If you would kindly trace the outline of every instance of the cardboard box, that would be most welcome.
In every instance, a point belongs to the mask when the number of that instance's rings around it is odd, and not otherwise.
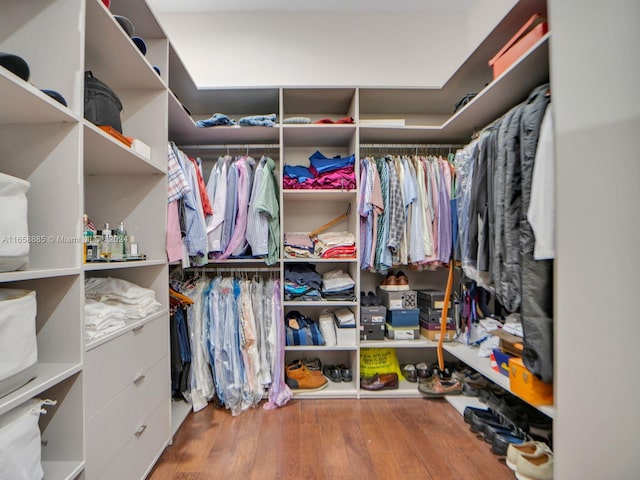
[[[356,334],[357,330],[355,326],[351,328],[341,328],[336,326],[336,332],[337,346],[356,346]]]
[[[378,288],[377,289],[377,293],[388,310],[396,310],[416,308],[417,304],[417,296],[416,291],[412,290],[398,291],[389,291]]]
[[[553,385],[541,381],[530,372],[524,365],[521,358],[513,357],[508,360],[509,369],[510,389],[513,393],[532,405],[536,406],[553,404]]]
[[[360,340],[384,340],[385,336],[385,323],[368,324],[361,324],[359,329],[360,333]]]
[[[439,341],[441,334],[439,327],[437,330],[429,330],[421,325],[420,330],[421,335],[428,339],[432,341]],[[454,341],[456,333],[455,329],[451,330],[446,330],[445,335],[443,341]]]
[[[424,308],[428,308],[440,310],[444,309],[445,301],[445,292],[439,290],[433,289],[422,289],[417,291],[417,296],[418,304]],[[451,308],[451,303],[449,303],[449,308]]]
[[[503,375],[509,377],[509,367],[508,365],[509,359],[514,357],[503,352],[499,349],[493,349],[490,356],[491,360],[491,367]]]
[[[421,319],[419,323],[420,326],[423,327],[428,330],[438,330],[438,332],[441,328],[441,324],[440,324],[425,322]],[[456,330],[455,323],[451,322],[447,322],[446,329],[449,330]]]
[[[395,327],[419,327],[419,309],[405,309],[401,310],[387,310],[386,323],[387,323]]]
[[[420,328],[416,326],[417,327],[396,327],[391,325],[387,323],[385,327],[386,337],[392,340],[416,340],[420,338]]]
[[[383,306],[362,306],[360,315],[361,317],[361,323],[382,324],[386,323],[386,308]]]
[[[548,24],[545,18],[538,14],[534,14],[523,26],[503,47],[489,62],[489,66],[493,67],[493,75],[494,79],[498,77],[526,52],[548,32]]]
[[[500,341],[499,345],[501,350],[509,355],[514,356],[521,357],[523,350],[523,340],[522,338],[507,332],[502,329],[498,329],[487,332],[490,334],[499,337]]]

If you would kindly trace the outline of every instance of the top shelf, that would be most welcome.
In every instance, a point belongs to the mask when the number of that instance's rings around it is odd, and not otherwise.
[[[4,92],[0,98],[0,124],[41,123],[74,123],[79,121],[70,110],[33,86],[5,69],[0,68],[0,91]]]

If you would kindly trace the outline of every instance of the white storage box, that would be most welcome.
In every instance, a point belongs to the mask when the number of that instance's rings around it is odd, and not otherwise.
[[[6,395],[27,383],[36,376],[37,350],[36,327],[35,323],[37,307],[36,302],[36,291],[13,289],[0,289],[0,397]]]
[[[29,246],[28,223],[27,214],[27,200],[26,193],[30,186],[29,182],[0,172],[0,272],[14,271],[28,268]]]
[[[41,464],[41,434],[38,424],[42,406],[46,401],[38,399],[32,399],[0,416],[0,479],[15,480],[39,480],[45,477]]]

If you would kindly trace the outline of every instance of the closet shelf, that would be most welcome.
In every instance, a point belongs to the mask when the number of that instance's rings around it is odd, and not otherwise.
[[[361,143],[367,143],[371,142],[382,143],[422,143],[438,141],[443,142],[449,140],[453,140],[447,138],[440,125],[418,125],[414,126],[362,126],[359,128],[360,132],[360,139]]]
[[[353,124],[312,124],[308,125],[283,125],[283,141],[288,146],[337,147],[347,146],[356,132],[356,126]]]
[[[130,320],[126,320],[126,326],[121,329],[106,335],[86,342],[85,347],[85,351],[87,352],[114,339],[115,338],[135,329],[139,328],[144,325],[169,314],[167,309],[162,309],[142,319]]]
[[[75,275],[79,275],[81,271],[80,267],[69,267],[71,268],[48,269],[42,269],[26,270],[0,273],[0,283],[5,282],[9,282],[27,280],[66,276]]]
[[[340,383],[328,381],[328,385],[321,390],[305,392],[306,391],[298,391],[294,392],[294,399],[303,398],[311,399],[334,398],[355,398],[357,394],[356,386],[354,382],[342,382]]]
[[[80,121],[73,112],[25,81],[4,69],[0,69],[0,90],[2,94],[0,101],[0,124],[52,123],[74,123]]]
[[[358,260],[355,258],[304,258],[287,258],[283,259],[283,263],[356,263]]]
[[[36,367],[37,369],[37,374],[35,378],[20,388],[3,397],[0,403],[0,415],[23,403],[27,400],[36,396],[66,379],[81,371],[82,367],[81,363],[38,363]]]
[[[549,41],[551,33],[547,33],[505,71],[477,94],[472,101],[463,107],[441,126],[446,137],[465,138],[469,132],[479,130],[501,116],[514,106],[525,100],[527,96],[535,87],[549,80]]]
[[[371,391],[363,389],[360,389],[360,398],[419,398],[423,396],[418,389],[418,383],[412,383],[400,377],[399,380],[399,385],[397,389],[375,391]]]
[[[354,201],[357,195],[357,190],[346,190],[324,189],[283,189],[282,191],[285,202],[324,202],[328,201],[332,202],[341,201]]]
[[[356,302],[328,301],[284,301],[283,304],[284,307],[329,307],[356,306],[359,304]]]
[[[84,468],[86,462],[62,461],[49,461],[43,460],[42,465],[44,473],[44,478],[55,480],[75,479]]]
[[[510,383],[508,377],[492,369],[490,365],[490,359],[487,357],[479,357],[477,354],[478,350],[477,348],[464,345],[457,342],[448,342],[443,345],[444,350],[477,371],[490,380],[506,390],[510,392]],[[555,416],[555,406],[533,406],[543,413],[552,418]]]
[[[423,336],[415,340],[393,340],[385,338],[384,340],[380,341],[375,340],[371,341],[364,340],[360,341],[360,347],[363,348],[436,348],[438,343],[439,342],[432,341]]]
[[[357,345],[341,346],[340,345],[332,346],[316,345],[302,346],[286,346],[285,349],[287,351],[312,351],[316,352],[321,351],[353,351],[357,350]]]
[[[161,175],[165,174],[165,170],[152,164],[150,159],[147,159],[88,121],[84,119],[84,175],[117,175],[156,174]]]
[[[101,80],[114,90],[165,90],[166,86],[160,77],[132,41],[121,28],[111,13],[104,6],[102,2],[89,1],[86,7],[86,34],[85,57],[85,70],[91,70],[95,76]]]
[[[92,263],[87,263],[83,265],[83,271],[92,271],[109,270],[133,268],[152,266],[165,265],[167,261],[161,260],[145,260],[141,261],[104,262]]]

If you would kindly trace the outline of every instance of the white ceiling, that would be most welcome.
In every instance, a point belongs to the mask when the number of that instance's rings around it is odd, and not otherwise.
[[[173,0],[147,0],[153,9],[158,13],[179,12],[190,13],[194,12],[241,11],[374,11],[390,11],[405,12],[409,11],[426,12],[436,10],[456,11],[467,9],[472,0],[183,0],[179,1]]]

